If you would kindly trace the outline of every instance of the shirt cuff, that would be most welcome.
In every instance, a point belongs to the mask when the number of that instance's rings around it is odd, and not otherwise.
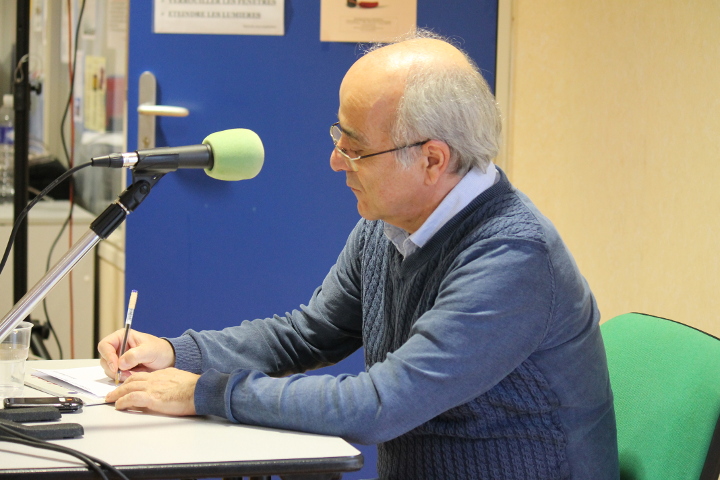
[[[190,335],[185,334],[180,337],[172,338],[165,338],[172,346],[175,352],[175,368],[197,374],[202,374],[202,354],[196,342]]]
[[[231,375],[221,373],[213,369],[211,369],[201,375],[195,387],[194,398],[196,414],[201,415],[212,415],[227,418],[234,421],[234,419],[229,418],[225,406],[225,392],[230,376]]]

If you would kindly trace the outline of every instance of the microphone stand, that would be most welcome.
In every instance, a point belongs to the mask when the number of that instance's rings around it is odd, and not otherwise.
[[[102,240],[106,239],[147,196],[152,188],[162,177],[164,173],[144,171],[133,171],[133,183],[119,196],[117,201],[108,206],[106,210],[97,217],[90,226],[90,230],[74,244],[52,269],[26,293],[0,321],[0,342],[24,319],[27,318],[30,313],[66,274],[71,271],[78,262]]]

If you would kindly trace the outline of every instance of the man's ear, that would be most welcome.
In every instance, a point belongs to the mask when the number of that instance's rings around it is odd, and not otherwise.
[[[425,172],[425,181],[426,185],[435,185],[444,174],[449,172],[450,166],[450,151],[449,147],[445,142],[438,140],[430,140],[422,146],[422,153],[426,160],[424,164]]]

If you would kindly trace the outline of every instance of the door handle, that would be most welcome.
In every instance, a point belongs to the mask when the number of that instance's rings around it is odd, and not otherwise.
[[[141,104],[139,105],[137,110],[139,114],[153,116],[160,116],[183,117],[188,116],[189,112],[187,108],[183,107]]]
[[[137,109],[138,115],[138,149],[146,149],[155,148],[156,117],[161,116],[184,117],[189,115],[189,110],[183,107],[159,105],[156,104],[157,81],[153,73],[147,71],[142,73],[139,80],[138,105]]]

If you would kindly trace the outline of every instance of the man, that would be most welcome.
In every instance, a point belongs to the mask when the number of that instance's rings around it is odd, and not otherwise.
[[[494,98],[477,68],[464,53],[438,38],[414,38],[372,50],[351,67],[340,86],[339,122],[330,128],[335,147],[329,160],[334,171],[344,171],[363,219],[356,225],[336,263],[307,305],[283,317],[260,319],[219,331],[187,332],[182,337],[166,340],[133,331],[127,352],[118,360],[122,332],[113,333],[98,345],[104,369],[113,377],[119,364],[126,382],[107,397],[119,409],[138,409],[178,415],[213,414],[244,423],[341,436],[352,442],[378,444],[378,471],[382,479],[609,479],[618,477],[614,413],[603,344],[598,327],[599,315],[592,294],[555,229],[491,162],[498,150],[500,123]],[[367,371],[354,376],[307,376],[297,373],[338,362],[363,345]]]

